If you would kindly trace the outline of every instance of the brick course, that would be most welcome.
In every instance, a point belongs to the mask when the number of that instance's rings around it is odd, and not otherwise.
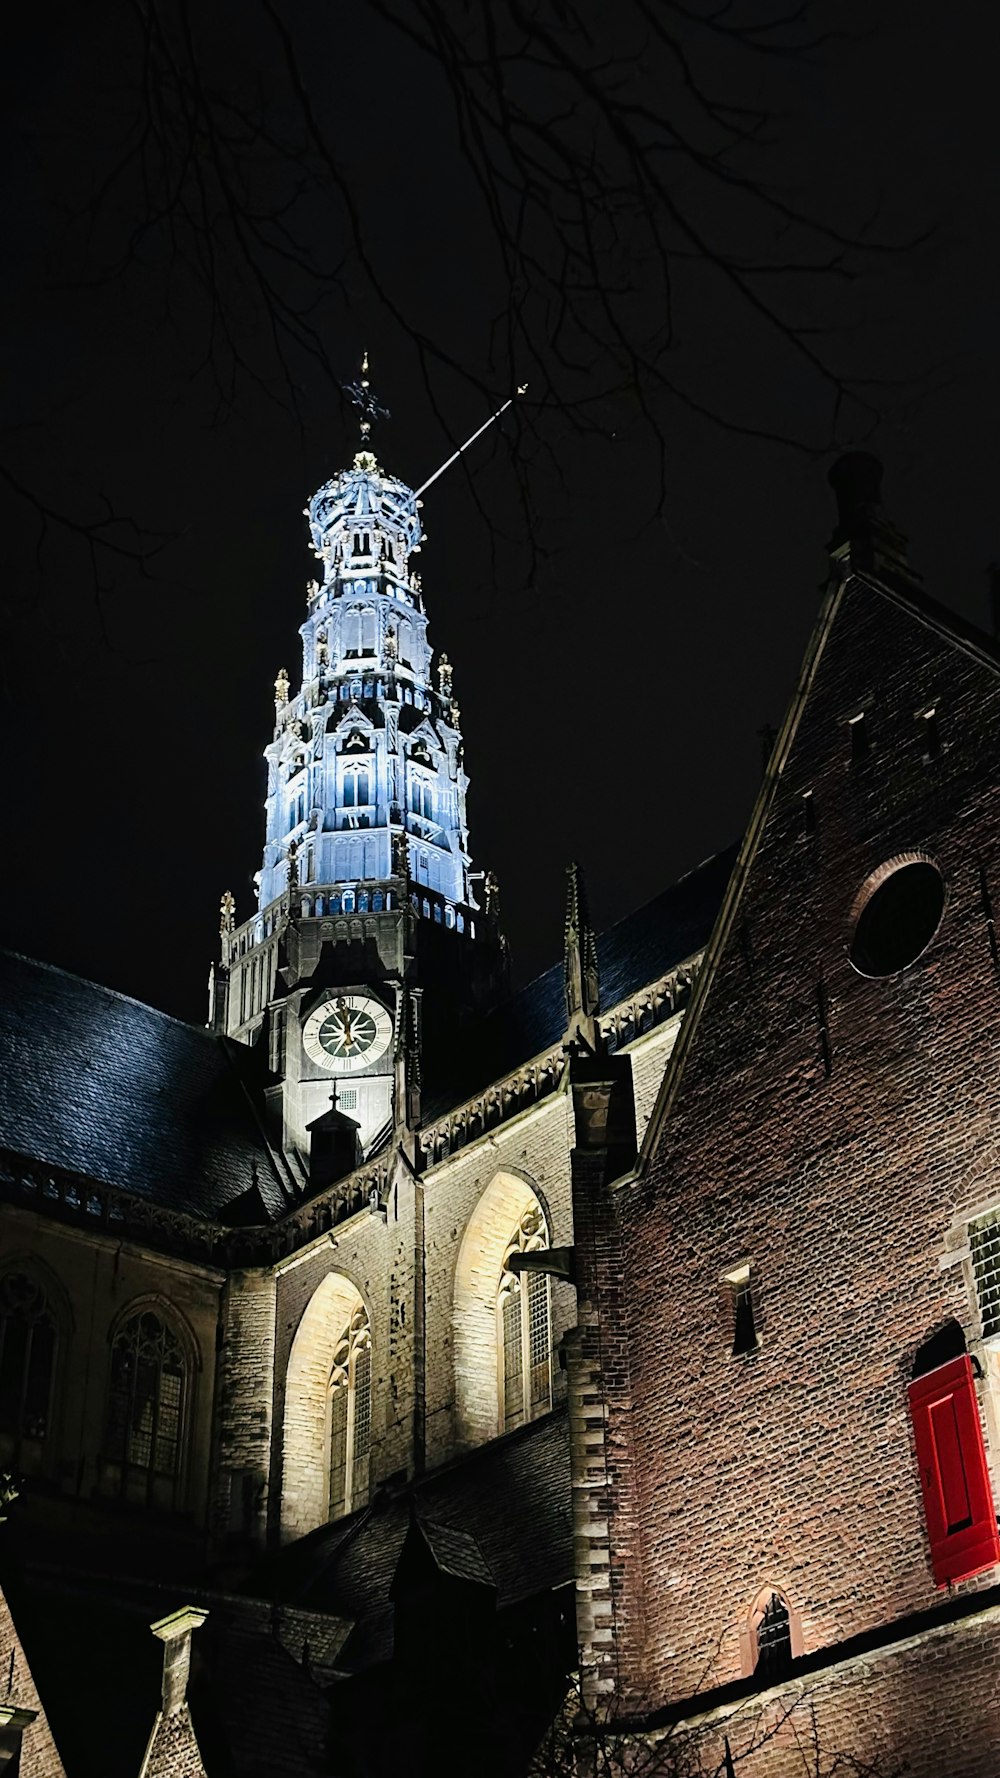
[[[858,579],[840,597],[804,712],[776,782],[737,910],[724,935],[707,994],[681,1041],[682,1066],[646,1172],[616,1194],[624,1260],[622,1291],[605,1299],[606,1325],[628,1339],[637,1470],[632,1477],[624,1448],[612,1476],[612,1543],[626,1523],[630,1488],[639,1487],[641,1542],[634,1570],[628,1564],[618,1632],[624,1707],[638,1713],[740,1675],[740,1629],[763,1584],[780,1585],[798,1614],[807,1655],[936,1602],[905,1398],[916,1349],[952,1317],[975,1350],[979,1328],[965,1262],[947,1262],[973,1206],[1000,1201],[1000,1177],[990,1167],[996,1118],[995,1006],[1000,988],[984,905],[983,880],[1000,896],[1000,680],[993,668]],[[948,910],[934,942],[914,966],[882,980],[859,976],[848,960],[849,919],[861,884],[887,860],[916,850],[938,860],[948,886]],[[733,1358],[718,1289],[724,1273],[748,1260],[755,1266],[760,1347]],[[852,765],[847,724],[866,703],[870,753]],[[943,752],[927,759],[917,712],[935,706]],[[923,1694],[898,1681],[901,1738]],[[811,791],[817,828],[806,837],[801,799]],[[936,1756],[944,1762],[951,1730],[943,1726]],[[962,1584],[972,1594],[990,1584],[989,1575]],[[879,1714],[880,1680],[864,1706]]]

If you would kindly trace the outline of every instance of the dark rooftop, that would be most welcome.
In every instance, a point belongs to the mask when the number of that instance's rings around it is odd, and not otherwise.
[[[705,948],[724,896],[737,851],[735,844],[704,862],[648,902],[597,936],[601,1008],[608,1010]],[[490,1013],[464,1029],[460,1047],[445,1033],[424,1060],[424,1118],[433,1120],[533,1058],[558,1044],[566,1028],[563,964],[561,960]]]
[[[172,1208],[222,1220],[244,1195],[256,1210],[247,1220],[274,1219],[286,1204],[253,1111],[249,1088],[260,1063],[251,1050],[83,979],[7,951],[0,954],[0,1147]]]
[[[259,1590],[296,1606],[353,1620],[354,1627],[344,1646],[341,1666],[355,1672],[391,1657],[393,1645],[392,1584],[406,1536],[414,1519],[421,1528],[436,1562],[446,1572],[496,1586],[499,1609],[572,1581],[573,1561],[568,1430],[564,1412],[558,1410],[391,1494],[381,1493],[358,1515],[310,1534],[263,1563],[255,1580]]]

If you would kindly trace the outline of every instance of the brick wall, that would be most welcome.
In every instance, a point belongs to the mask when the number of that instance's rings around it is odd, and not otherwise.
[[[629,1707],[641,1711],[740,1675],[740,1632],[761,1585],[780,1585],[798,1615],[807,1655],[935,1602],[905,1395],[916,1348],[953,1316],[975,1346],[979,1326],[962,1264],[946,1264],[971,1205],[1000,1201],[1000,1179],[989,1162],[997,1116],[996,1021],[1000,989],[982,890],[1000,898],[1000,684],[993,670],[858,581],[842,596],[707,995],[682,1037],[683,1070],[645,1177],[618,1193],[625,1271],[621,1317],[631,1349],[641,1505],[641,1604],[621,1628]],[[949,902],[938,936],[913,968],[881,980],[858,975],[847,959],[851,911],[862,883],[886,860],[917,848],[940,862]],[[760,1347],[736,1358],[719,1294],[723,1275],[748,1261],[754,1266]],[[864,704],[870,749],[852,764],[848,722]],[[942,749],[929,759],[918,713],[934,704]],[[915,1681],[900,1709],[907,1720],[925,1701]],[[802,798],[812,791],[815,831],[807,833]],[[611,1489],[628,1481],[623,1453]]]
[[[18,1769],[19,1778],[65,1778],[64,1768],[55,1745],[39,1696],[5,1598],[0,1592],[0,1672],[3,1676],[0,1698],[4,1704],[36,1713],[36,1719],[24,1730]]]
[[[830,1669],[729,1707],[683,1719],[670,1730],[675,1751],[700,1759],[704,1770],[721,1771],[726,1736],[739,1778],[790,1778],[801,1773],[861,1772],[872,1778],[979,1778],[1000,1770],[1000,1715],[996,1707],[996,1677],[1000,1664],[1000,1610],[995,1606],[968,1620],[902,1639],[896,1645],[833,1664]],[[650,1768],[671,1757],[669,1741],[635,1738],[649,1745]],[[927,1704],[914,1725],[915,1705]]]

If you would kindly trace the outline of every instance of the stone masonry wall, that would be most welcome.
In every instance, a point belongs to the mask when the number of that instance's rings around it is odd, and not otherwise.
[[[493,1182],[505,1177],[530,1188],[543,1210],[552,1245],[568,1244],[572,1238],[569,1156],[569,1100],[561,1091],[428,1171],[423,1180],[425,1198],[427,1466],[450,1459],[462,1447],[496,1434],[497,1397],[495,1311],[487,1302],[485,1286],[473,1298],[483,1337],[466,1341],[462,1376],[455,1373],[455,1313],[456,1279],[465,1231]],[[551,1300],[553,1354],[575,1315],[575,1294],[570,1286],[553,1280]],[[510,1210],[509,1236],[517,1222],[517,1188],[510,1194],[494,1193],[497,1217]],[[555,1400],[565,1392],[565,1378],[553,1357],[553,1386]],[[461,1414],[456,1413],[456,1386],[464,1404]],[[467,1247],[464,1256],[471,1267],[477,1260]],[[485,1225],[478,1244],[490,1243]],[[497,1253],[497,1281],[503,1256]]]
[[[103,1493],[100,1458],[105,1440],[113,1329],[133,1304],[158,1311],[177,1328],[190,1358],[185,1426],[185,1458],[179,1502],[198,1525],[206,1524],[215,1386],[216,1340],[222,1274],[102,1236],[54,1225],[31,1211],[6,1206],[0,1221],[0,1267],[36,1263],[42,1268],[38,1274],[51,1299],[60,1331],[53,1394],[52,1424],[42,1457],[43,1473],[63,1496],[88,1500]]]
[[[269,1525],[273,1536],[277,1533],[284,1482],[282,1440],[286,1409],[286,1381],[293,1340],[309,1304],[324,1279],[333,1274],[343,1278],[359,1293],[370,1318],[372,1349],[371,1485],[400,1470],[412,1472],[414,1389],[412,1336],[414,1320],[414,1185],[400,1161],[389,1198],[387,1218],[365,1211],[337,1227],[332,1239],[325,1238],[292,1262],[276,1268],[277,1288]]]
[[[276,1288],[273,1275],[258,1270],[230,1273],[223,1293],[219,1358],[213,1529],[216,1536],[235,1535],[261,1541],[267,1521],[275,1333]]]

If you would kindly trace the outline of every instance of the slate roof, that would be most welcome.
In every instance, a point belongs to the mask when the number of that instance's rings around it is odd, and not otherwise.
[[[255,1051],[94,983],[10,952],[0,952],[0,1147],[168,1207],[221,1221],[252,1223],[277,1219],[288,1205],[252,1107],[262,1084],[262,1061]],[[431,1120],[559,1042],[566,1025],[561,961],[461,1034],[461,1042],[427,1022],[424,1064],[424,1116]],[[708,940],[729,876],[734,850],[710,859],[597,938],[602,1005],[608,1009],[701,949]]]
[[[568,1426],[564,1410],[558,1410],[390,1494],[384,1493],[352,1518],[310,1534],[263,1563],[253,1583],[260,1591],[314,1612],[327,1612],[355,1623],[338,1662],[344,1671],[359,1671],[391,1657],[393,1645],[392,1584],[406,1536],[415,1518],[442,1570],[495,1587],[499,1610],[572,1581],[574,1573]]]
[[[260,1062],[248,1048],[180,1021],[107,988],[13,953],[0,951],[0,1147],[181,1211],[227,1221],[245,1193],[251,1221],[276,1218],[286,1208],[275,1170],[255,1120],[248,1091]]]
[[[722,902],[738,849],[735,844],[707,860],[597,937],[601,1007],[608,1010],[705,948]],[[424,1060],[423,1117],[433,1120],[534,1057],[558,1044],[566,1027],[562,960],[462,1033],[460,1046],[449,1033]],[[457,1073],[462,1056],[466,1059],[461,1074]]]
[[[324,1753],[329,1723],[325,1641],[339,1642],[344,1628],[303,1613],[276,1613],[268,1602],[125,1579],[35,1571],[10,1588],[10,1606],[58,1749],[70,1778],[137,1778],[160,1701],[164,1646],[150,1634],[149,1624],[185,1604],[200,1603],[209,1609],[205,1624],[194,1633],[188,1699],[207,1778],[275,1778],[318,1778],[329,1769]]]
[[[417,1522],[427,1547],[440,1571],[455,1578],[469,1581],[490,1588],[494,1585],[492,1573],[474,1537],[469,1532],[450,1525],[443,1525],[432,1519],[420,1518]]]

